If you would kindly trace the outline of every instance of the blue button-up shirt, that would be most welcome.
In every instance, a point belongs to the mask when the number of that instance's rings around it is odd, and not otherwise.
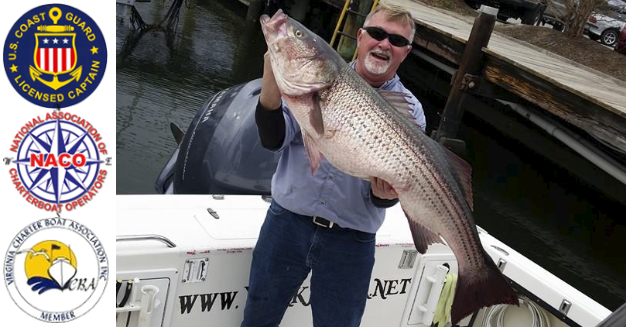
[[[304,146],[300,127],[288,108],[283,105],[283,111],[286,127],[284,143],[276,152],[282,152],[276,171],[272,179],[272,197],[283,207],[298,214],[310,216],[319,216],[327,219],[343,227],[375,234],[382,224],[385,216],[385,209],[374,206],[370,198],[370,182],[362,179],[351,176],[340,171],[324,158],[314,175],[311,172],[309,160]],[[379,89],[405,93],[413,110],[411,113],[420,129],[425,132],[426,122],[422,106],[412,93],[403,86],[396,74],[392,79],[383,84]]]

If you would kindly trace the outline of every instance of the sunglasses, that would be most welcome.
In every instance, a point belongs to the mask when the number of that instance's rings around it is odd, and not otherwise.
[[[364,30],[374,39],[378,41],[382,41],[386,38],[388,38],[391,45],[398,47],[402,47],[412,44],[409,40],[402,36],[397,34],[391,34],[387,32],[383,29],[378,27],[363,27]]]

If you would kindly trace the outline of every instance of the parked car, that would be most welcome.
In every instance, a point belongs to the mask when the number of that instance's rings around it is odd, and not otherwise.
[[[609,11],[604,13],[594,13],[590,16],[585,25],[585,31],[591,40],[599,40],[602,44],[613,47],[616,43],[620,32],[626,24],[626,14],[619,12],[613,12]]]
[[[614,50],[619,53],[626,55],[626,26],[624,27],[623,27],[616,43]]]
[[[541,24],[544,25],[547,23],[551,25],[555,30],[560,31],[564,30],[567,12],[567,8],[564,0],[541,0],[540,2],[546,4],[546,9],[540,19]],[[575,4],[579,0],[574,0]]]

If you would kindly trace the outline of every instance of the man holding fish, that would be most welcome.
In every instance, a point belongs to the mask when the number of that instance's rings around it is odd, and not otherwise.
[[[423,254],[430,244],[446,242],[455,254],[459,270],[452,310],[452,324],[482,307],[498,303],[517,303],[517,295],[482,247],[472,215],[471,169],[467,163],[442,147],[423,133],[426,123],[421,105],[399,81],[395,71],[410,51],[415,28],[411,15],[402,8],[380,5],[366,19],[364,26],[357,34],[358,60],[348,65],[324,40],[278,10],[272,18],[261,16],[261,24],[268,48],[260,97],[256,112],[258,130],[263,147],[282,154],[272,181],[272,201],[253,253],[248,295],[242,327],[278,326],[291,300],[306,277],[311,272],[310,300],[314,326],[359,326],[364,310],[374,262],[375,234],[383,223],[385,209],[399,202],[408,220],[416,249]]]
[[[273,199],[255,249],[250,279],[250,287],[243,326],[278,326],[289,303],[310,271],[313,270],[310,301],[315,326],[358,326],[364,311],[374,260],[375,234],[383,221],[386,208],[398,203],[397,195],[391,186],[382,179],[370,178],[372,182],[343,173],[326,160],[320,160],[318,169],[312,174],[299,125],[283,102],[270,62],[269,54],[266,53],[262,89],[256,114],[259,132],[263,146],[273,151],[283,152],[272,182]],[[410,51],[415,29],[414,21],[409,13],[401,8],[380,5],[367,17],[363,29],[358,30],[358,59],[349,65],[372,87],[403,93],[406,97],[408,111],[421,130],[425,131],[426,123],[421,104],[401,83],[395,72]]]

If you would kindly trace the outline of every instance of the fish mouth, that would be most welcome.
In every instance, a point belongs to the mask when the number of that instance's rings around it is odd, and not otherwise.
[[[263,33],[265,37],[268,42],[282,37],[287,36],[287,25],[288,17],[280,8],[271,18],[265,14],[260,17],[260,22],[262,27]]]

